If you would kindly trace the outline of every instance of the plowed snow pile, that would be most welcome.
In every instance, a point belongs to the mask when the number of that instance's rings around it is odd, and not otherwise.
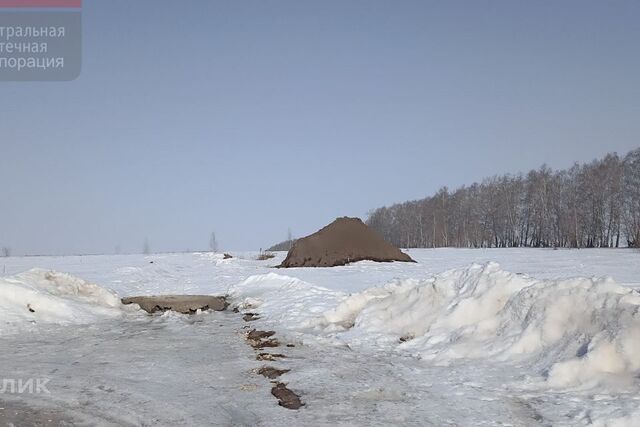
[[[580,386],[587,387],[602,383],[624,384],[640,373],[640,294],[607,278],[580,278],[558,281],[549,280],[543,281],[501,270],[498,264],[490,263],[446,272],[425,280],[404,280],[350,295],[313,286],[299,280],[273,274],[252,277],[232,289],[232,294],[246,306],[281,324],[290,325],[292,329],[366,349],[403,352],[443,366],[460,359],[485,359],[499,363],[512,361],[532,367],[532,376],[542,372],[541,380],[553,388]],[[317,314],[329,305],[334,307]]]
[[[37,269],[33,269],[24,273],[9,277],[0,277],[0,333],[16,330],[12,327],[33,323],[76,324],[91,323],[102,318],[119,317],[123,312],[123,307],[117,295],[113,292],[91,283],[67,274]]]

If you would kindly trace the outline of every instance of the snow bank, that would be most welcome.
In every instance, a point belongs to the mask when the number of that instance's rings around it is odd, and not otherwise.
[[[337,292],[321,287],[315,286],[298,279],[274,273],[259,275],[253,275],[237,285],[232,286],[228,291],[228,295],[235,301],[237,306],[244,310],[262,313],[271,321],[276,321],[292,329],[302,330],[315,327],[317,322],[315,320],[325,312],[335,306],[345,295],[341,292]]]
[[[124,307],[121,303],[119,297],[113,292],[68,274],[38,269],[35,269],[10,277],[0,277],[0,333],[12,330],[21,325],[37,323],[75,324],[91,323],[99,319],[120,316],[123,312]]]
[[[236,261],[236,257],[226,258],[224,253],[204,252],[200,252],[195,254],[204,259],[208,260],[217,266],[223,266],[234,263]]]
[[[272,274],[253,276],[232,289],[231,296],[243,299],[244,306],[257,308],[266,318],[278,321],[291,329],[314,331],[325,338],[330,336],[354,347],[399,351],[446,366],[458,359],[482,358],[493,361],[526,363],[543,376],[548,386],[560,388],[575,386],[590,386],[606,381],[626,381],[640,373],[640,293],[616,284],[611,278],[579,278],[564,280],[539,280],[501,270],[498,264],[488,263],[449,271],[424,280],[398,280],[379,288],[373,288],[351,295],[320,288],[293,278]]]

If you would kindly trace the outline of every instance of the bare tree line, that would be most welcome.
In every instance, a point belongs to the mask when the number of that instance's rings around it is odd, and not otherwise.
[[[267,252],[282,251],[288,251],[290,250],[297,239],[294,238],[293,235],[291,228],[287,228],[287,239],[272,246],[267,249]]]
[[[617,247],[621,246],[640,247],[640,149],[635,149],[622,158],[614,153],[587,164],[575,164],[571,169],[554,171],[545,165],[526,174],[495,176],[451,192],[446,186],[434,195],[421,200],[411,201],[373,210],[369,215],[367,223],[392,243],[401,247],[563,247],[581,248],[588,247]]]

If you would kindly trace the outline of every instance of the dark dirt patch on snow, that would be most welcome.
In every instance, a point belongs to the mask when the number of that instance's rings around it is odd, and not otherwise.
[[[271,391],[272,395],[278,399],[278,403],[279,405],[289,409],[298,409],[304,405],[297,394],[291,390],[283,383],[277,381]]]
[[[268,366],[264,366],[257,371],[257,373],[266,377],[267,378],[271,379],[275,379],[280,376],[290,371],[289,369],[279,369],[274,367]]]
[[[415,262],[412,258],[385,240],[358,218],[343,217],[336,220],[322,229],[306,237],[297,240],[289,251],[286,258],[278,267],[282,268],[297,267],[328,267],[345,265],[351,263],[364,260],[383,262],[399,261],[406,262]]]

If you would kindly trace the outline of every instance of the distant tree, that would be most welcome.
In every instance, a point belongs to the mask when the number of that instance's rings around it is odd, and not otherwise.
[[[640,149],[628,153],[624,160],[623,184],[624,204],[623,208],[624,230],[628,246],[635,247],[640,247]]]
[[[588,164],[576,164],[568,170],[554,171],[545,165],[524,175],[509,175],[495,176],[450,192],[445,186],[432,196],[376,209],[368,214],[367,224],[396,246],[409,247],[508,247],[521,246],[544,247],[617,247],[626,239],[628,246],[640,247],[640,149],[636,149],[621,159],[615,152]]]
[[[289,251],[292,247],[296,240],[294,237],[292,240],[288,240],[281,242],[278,243],[270,247],[266,250],[267,252],[284,251]],[[261,247],[260,252],[262,252],[262,248]]]
[[[2,249],[2,253],[3,257],[10,257],[11,255],[11,248],[9,247],[3,247]]]
[[[120,245],[116,245],[114,251],[115,254],[119,254],[121,253],[121,249]]]
[[[218,250],[218,241],[217,243],[215,232],[212,232],[210,236],[209,246],[212,252],[217,252]]]
[[[143,253],[146,255],[150,254],[150,252],[151,252],[149,243],[148,238],[145,238],[143,246]]]

